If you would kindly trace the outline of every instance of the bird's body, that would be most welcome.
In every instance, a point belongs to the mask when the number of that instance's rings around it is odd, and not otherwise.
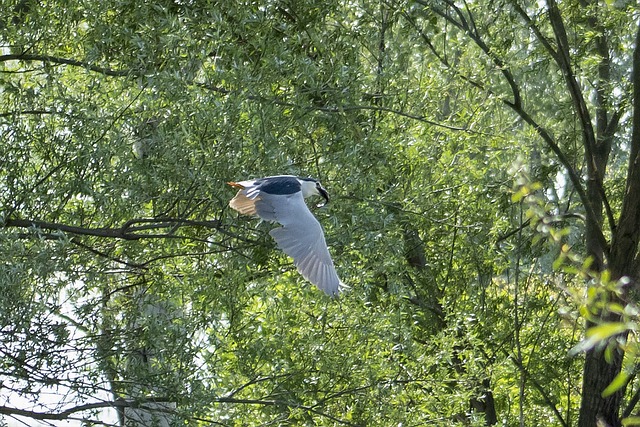
[[[335,296],[343,285],[339,279],[325,241],[323,229],[306,205],[304,198],[314,195],[320,195],[328,202],[328,194],[318,181],[308,178],[302,178],[289,175],[281,175],[251,180],[228,183],[239,190],[237,194],[229,203],[231,207],[242,214],[257,216],[264,220],[281,223],[282,227],[271,230],[270,234],[285,253],[292,257],[299,272],[308,280],[326,293]]]

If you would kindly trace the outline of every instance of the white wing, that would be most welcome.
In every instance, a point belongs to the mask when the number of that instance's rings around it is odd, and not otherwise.
[[[276,195],[260,192],[259,196],[255,198],[255,208],[258,216],[265,220],[278,222],[283,226],[272,230],[269,234],[275,239],[279,248],[292,258],[298,270],[303,277],[331,296],[336,295],[339,291],[341,284],[327,247],[322,227],[310,211],[305,203],[301,191],[291,195]]]

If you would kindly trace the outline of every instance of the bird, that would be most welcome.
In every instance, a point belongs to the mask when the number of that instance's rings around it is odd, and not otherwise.
[[[322,196],[328,204],[329,197],[327,192],[318,181],[312,178],[299,177],[291,175],[279,175],[243,181],[226,183],[239,190],[229,203],[230,207],[244,215],[256,216],[266,221],[279,223],[281,227],[272,229],[269,233],[282,251],[292,258],[299,273],[307,280],[331,297],[337,296],[344,286],[338,276],[326,243],[322,226],[306,205],[304,199],[313,195]]]

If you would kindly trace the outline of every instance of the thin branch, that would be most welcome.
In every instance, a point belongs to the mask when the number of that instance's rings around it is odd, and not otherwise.
[[[486,135],[486,134],[466,128],[456,127],[433,121],[426,118],[426,116],[417,114],[409,113],[403,111],[381,106],[361,105],[346,105],[348,106],[326,107],[315,107],[312,109],[319,111],[332,113],[336,113],[348,111],[366,110],[373,111],[385,112],[389,113],[414,120],[434,126],[454,131],[460,131],[477,134]]]
[[[208,221],[198,221],[175,218],[154,219],[146,218],[129,220],[120,227],[114,228],[103,227],[97,228],[91,228],[74,226],[37,220],[33,220],[13,219],[9,218],[2,225],[3,227],[28,228],[33,228],[46,230],[50,230],[77,235],[122,239],[125,240],[137,240],[147,238],[162,238],[177,237],[169,233],[149,234],[140,233],[138,232],[151,230],[164,229],[176,225],[182,225],[214,229],[220,231],[222,227],[220,221],[216,220]],[[224,234],[230,234],[228,231]]]
[[[464,18],[463,12],[457,7],[453,1],[445,0],[444,2],[455,11],[460,20],[458,21],[449,14],[442,10],[431,5],[430,7],[435,13],[461,30],[465,32],[492,62],[501,73],[510,87],[513,97],[512,103],[519,108],[522,108],[522,100],[519,87],[510,69],[506,65],[504,61],[484,42],[475,26],[471,27]],[[417,0],[419,4],[428,5],[422,0]]]
[[[105,258],[113,262],[124,265],[130,268],[137,269],[148,269],[147,265],[145,265],[149,263],[144,263],[142,264],[129,262],[103,252],[83,243],[80,239],[75,237],[69,240],[74,244],[100,257]]]
[[[489,89],[485,87],[482,83],[472,79],[459,72],[459,70],[449,62],[445,56],[441,55],[435,47],[430,38],[419,26],[414,18],[408,13],[404,11],[403,16],[409,22],[418,33],[431,52],[444,66],[455,74],[455,76],[476,88],[481,90],[497,98],[500,98]]]
[[[131,70],[115,70],[90,64],[90,63],[77,60],[57,57],[49,55],[43,55],[22,53],[24,54],[14,54],[0,55],[0,62],[11,61],[9,60],[26,61],[39,61],[45,63],[50,63],[62,65],[68,65],[81,67],[107,76],[121,77],[136,74]]]
[[[503,349],[504,354],[513,362],[520,371],[524,373],[527,379],[534,387],[539,393],[547,405],[554,413],[556,417],[560,423],[563,427],[569,427],[569,426],[553,401],[550,395],[546,391],[542,385],[530,375],[527,369],[523,366],[521,362],[511,355],[505,350]]]
[[[629,165],[629,174],[627,180],[627,190],[631,183],[631,171],[635,168],[640,167],[640,163],[638,157],[640,153],[640,25],[639,23],[636,35],[635,46],[633,54],[633,66],[632,70],[631,83],[633,86],[633,98],[632,105],[633,109],[632,126],[633,131],[632,132]]]
[[[636,31],[633,58],[633,66],[631,79],[633,87],[633,106],[631,145],[625,195],[618,229],[613,242],[619,249],[623,257],[632,252],[636,254],[633,263],[637,266],[640,262],[640,254],[638,254],[638,240],[640,215],[640,95],[640,22]]]
[[[557,144],[549,132],[541,126],[524,110],[508,103],[507,103],[524,121],[533,127],[538,134],[554,153],[560,162],[566,169],[570,180],[584,207],[587,218],[595,224],[598,224],[597,216],[582,184],[580,177],[572,166],[570,161]],[[609,244],[604,236],[599,226],[595,237],[596,237],[606,256],[609,257]]]
[[[257,377],[236,388],[227,394],[226,398],[230,399],[237,394],[248,387],[252,386],[252,385],[267,381],[276,380],[276,379],[289,377],[293,374],[281,374],[279,375],[270,376],[262,377]]]
[[[638,388],[633,394],[628,403],[626,407],[624,408],[622,418],[625,418],[630,416],[634,410],[640,400],[640,388]]]
[[[289,102],[276,98],[272,98],[255,95],[247,95],[246,99],[253,101],[266,102],[281,106],[310,111],[318,111],[328,113],[342,113],[350,111],[360,111],[385,112],[414,120],[434,126],[454,131],[459,131],[482,135],[488,135],[483,133],[466,128],[457,127],[430,120],[424,115],[407,112],[377,105],[348,105],[326,106],[305,106]],[[225,96],[234,93],[234,91],[201,83],[198,86]]]
[[[578,219],[585,222],[586,218],[582,214],[576,213],[568,213],[566,214],[554,215],[547,217],[550,223],[558,223],[564,221],[568,219]],[[497,245],[503,241],[506,240],[529,226],[532,220],[528,219],[520,225],[514,229],[509,231],[504,234],[500,235],[496,238],[495,244]]]
[[[511,0],[510,3],[513,8],[518,12],[527,25],[533,32],[537,39],[556,62],[558,61],[557,57],[558,53],[554,48],[551,43],[549,39],[544,35],[540,29],[528,15],[518,2],[514,0]]]
[[[214,402],[219,403],[247,404],[250,405],[277,406],[283,405],[288,407],[302,409],[327,418],[342,425],[355,426],[359,425],[336,417],[325,412],[323,412],[311,406],[303,405],[281,400],[255,399],[229,398],[225,396],[220,398],[214,399]]]
[[[166,410],[162,410],[155,408],[149,408],[145,406],[146,404],[165,403],[175,401],[170,399],[155,398],[143,401],[137,400],[127,400],[123,399],[114,401],[109,401],[97,402],[79,405],[59,412],[41,412],[4,406],[0,406],[0,414],[4,415],[26,417],[36,420],[44,421],[49,420],[67,420],[78,419],[71,417],[75,414],[82,412],[99,409],[122,408],[138,408],[166,412]]]
[[[12,111],[1,113],[0,114],[0,118],[11,117],[18,115],[46,115],[63,114],[61,113],[56,111],[44,110],[15,110],[17,111]]]

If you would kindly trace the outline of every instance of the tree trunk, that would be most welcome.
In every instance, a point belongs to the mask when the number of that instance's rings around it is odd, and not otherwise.
[[[614,231],[610,252],[609,263],[612,278],[616,279],[626,276],[632,280],[632,285],[625,287],[626,293],[620,297],[620,303],[626,303],[629,289],[637,288],[637,273],[634,267],[637,263],[638,244],[640,236],[640,25],[636,33],[635,49],[633,55],[633,70],[632,74],[633,92],[633,112],[631,148],[625,195],[619,221]],[[582,399],[578,427],[608,426],[617,427],[622,425],[619,414],[624,387],[609,397],[602,397],[602,392],[621,370],[623,355],[622,351],[615,351],[610,364],[601,351],[592,348],[586,355],[583,377]],[[601,320],[608,321],[618,321],[620,316],[611,314]]]
[[[621,351],[615,351],[612,363],[608,363],[605,359],[602,351],[591,350],[587,352],[584,369],[581,406],[578,426],[583,427],[594,427],[598,426],[617,427],[621,426],[619,415],[619,410],[621,402],[623,389],[606,398],[602,397],[601,393],[611,382],[620,371],[622,364],[623,355]]]

